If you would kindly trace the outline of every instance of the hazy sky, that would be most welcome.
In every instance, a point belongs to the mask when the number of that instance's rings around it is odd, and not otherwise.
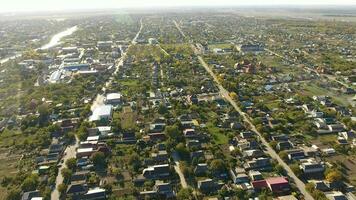
[[[191,6],[204,5],[208,6],[215,5],[296,5],[306,5],[317,4],[328,5],[332,4],[343,5],[356,5],[356,0],[0,0],[0,12],[25,11],[41,11],[52,10],[85,9],[92,9],[115,8],[149,7],[166,6]]]

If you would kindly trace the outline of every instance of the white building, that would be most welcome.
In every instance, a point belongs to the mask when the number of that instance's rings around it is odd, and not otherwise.
[[[103,105],[98,107],[92,112],[94,113],[90,116],[89,121],[106,121],[111,120],[112,116],[113,109],[112,105]]]

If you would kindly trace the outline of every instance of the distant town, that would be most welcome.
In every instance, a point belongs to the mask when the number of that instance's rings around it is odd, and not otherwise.
[[[114,11],[44,15],[28,14],[0,17],[0,200],[139,200],[154,199],[201,200],[356,200],[356,22],[355,9],[326,10],[313,8],[304,10],[217,8],[203,9],[193,8],[184,10],[171,9],[155,11]]]

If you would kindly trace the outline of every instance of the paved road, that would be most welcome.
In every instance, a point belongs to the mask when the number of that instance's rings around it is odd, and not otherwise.
[[[199,61],[210,75],[212,76],[219,89],[221,95],[233,106],[236,111],[240,113],[241,116],[243,116],[243,120],[248,123],[252,131],[256,132],[258,135],[263,145],[266,146],[266,151],[273,159],[277,160],[280,165],[285,169],[288,174],[288,176],[292,178],[298,188],[304,196],[306,200],[313,200],[313,198],[305,189],[305,185],[293,172],[290,168],[279,156],[270,146],[259,131],[257,131],[256,127],[253,125],[250,119],[247,115],[246,113],[242,112],[242,111],[238,106],[234,100],[229,96],[229,92],[221,85],[213,71],[211,69],[201,56],[198,56]],[[195,48],[194,46],[191,47]]]
[[[307,192],[305,188],[305,184],[296,176],[290,168],[279,156],[270,146],[268,142],[266,141],[262,135],[256,128],[252,123],[250,117],[240,109],[236,103],[230,96],[228,91],[222,86],[214,72],[212,70],[204,60],[198,53],[199,52],[192,43],[191,45],[193,51],[198,57],[199,61],[201,64],[210,75],[213,79],[214,81],[217,85],[220,93],[233,107],[243,118],[244,121],[250,126],[251,130],[255,132],[259,137],[262,143],[266,148],[266,153],[267,153],[281,165],[286,171],[289,177],[293,179],[296,185],[299,190],[304,196],[305,200],[314,200],[312,196]],[[177,28],[181,33],[183,37],[186,37],[180,28],[178,24],[174,21],[173,21]]]
[[[59,196],[58,187],[63,181],[63,178],[61,172],[62,169],[65,168],[65,164],[63,164],[60,168],[58,174],[56,178],[56,186],[54,190],[52,191],[51,196],[51,200],[59,200],[60,194]],[[76,156],[76,150],[79,146],[79,142],[78,138],[76,138],[76,142],[66,148],[64,158],[63,156],[64,163],[69,159],[71,158],[75,158]],[[99,94],[98,94],[96,98],[93,102],[91,108],[92,109],[99,105],[102,105],[104,99],[103,95]],[[126,57],[126,51],[123,55],[117,62],[115,66],[116,66],[116,68],[113,74],[114,76],[119,70],[120,66],[122,66],[124,61]],[[136,44],[136,41],[140,34],[143,26],[142,18],[140,21],[141,26],[138,32],[132,41],[128,48],[129,48],[133,45]],[[114,79],[112,75],[102,89],[104,92],[106,89],[106,87],[108,87]]]
[[[174,161],[174,164],[175,162],[174,168],[177,174],[179,175],[180,181],[182,188],[188,188],[188,185],[184,176],[184,175],[179,166],[179,163],[180,159],[178,154],[176,153],[178,152],[174,152],[172,153],[172,157]]]

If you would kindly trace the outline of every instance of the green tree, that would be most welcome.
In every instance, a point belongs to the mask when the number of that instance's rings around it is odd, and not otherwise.
[[[67,183],[70,179],[73,173],[73,171],[67,168],[63,168],[61,171],[61,173],[63,177],[65,183]]]
[[[226,170],[226,166],[223,160],[221,159],[213,159],[215,160],[211,161],[210,166],[210,170],[215,173],[217,173],[222,172]]]
[[[278,152],[280,153],[278,154],[281,159],[285,161],[289,160],[288,159],[288,155],[287,152],[283,151],[280,151],[282,152]]]
[[[290,165],[290,168],[297,177],[301,176],[302,174],[303,173],[298,164],[294,164]]]
[[[77,161],[76,158],[70,158],[66,161],[66,165],[70,170],[75,171],[77,165]]]
[[[67,185],[62,183],[63,184],[58,185],[58,190],[61,195],[62,195],[66,192],[67,188]]]
[[[32,174],[26,178],[23,182],[21,186],[21,189],[24,191],[31,191],[36,189],[39,183],[38,177],[39,179],[38,175],[34,174]]]
[[[190,188],[182,188],[177,194],[177,199],[180,200],[192,200],[194,199],[193,190]]]
[[[139,172],[138,171],[141,166],[141,163],[139,155],[137,153],[133,153],[129,156],[128,160],[128,164],[133,168],[135,172]]]
[[[11,189],[10,189],[7,194],[6,199],[7,200],[19,200],[21,197],[21,191],[19,189],[15,188]]]
[[[92,154],[91,159],[93,163],[96,167],[105,167],[106,165],[106,158],[104,153],[102,152],[94,152],[96,153]]]
[[[343,177],[340,171],[336,169],[329,169],[331,170],[326,170],[325,172],[325,176],[326,180],[330,182],[334,182],[341,181]]]

